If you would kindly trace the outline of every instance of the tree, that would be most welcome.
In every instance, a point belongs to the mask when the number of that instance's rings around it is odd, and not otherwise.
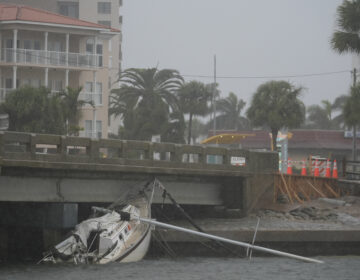
[[[331,41],[331,45],[333,49],[341,54],[350,52],[360,54],[360,0],[354,0],[350,1],[348,0],[344,0],[342,4],[337,9],[337,30],[333,34]]]
[[[160,134],[169,119],[169,114],[178,110],[178,102],[175,94],[182,84],[183,80],[178,71],[170,69],[159,70],[155,68],[144,69],[130,68],[121,73],[119,81],[122,83],[119,89],[112,90],[110,104],[110,113],[121,117],[124,121],[125,136],[129,139],[150,140],[152,135],[156,134]]]
[[[81,92],[82,88],[81,87],[74,89],[69,87],[58,95],[61,97],[61,101],[64,117],[66,121],[66,134],[75,135],[79,132],[80,128],[78,125],[79,120],[81,116],[81,109],[85,104],[89,104],[94,106],[92,101],[79,100],[79,96]]]
[[[344,0],[342,4],[337,9],[337,30],[333,34],[331,41],[331,45],[333,49],[341,54],[346,53],[351,53],[360,54],[360,0],[355,0],[351,1],[347,0]],[[353,160],[356,160],[356,125],[359,123],[356,123],[352,120],[357,118],[355,112],[351,110],[347,110],[349,101],[347,101],[344,108],[344,112],[347,116],[345,118],[348,124],[350,119],[353,126]],[[354,88],[356,85],[356,72],[354,68],[354,84]],[[354,119],[346,114],[351,113],[355,114]],[[352,101],[352,96],[348,99]]]
[[[241,117],[241,112],[247,103],[242,100],[238,98],[233,92],[230,92],[228,96],[217,101],[216,110],[221,113],[217,117],[216,123],[218,128],[223,129],[232,129],[236,131],[240,129],[248,129],[250,125],[248,119],[242,116]]]
[[[275,149],[278,132],[281,128],[286,127],[291,128],[299,126],[304,120],[305,114],[305,106],[298,98],[302,90],[302,87],[296,88],[285,81],[269,81],[259,86],[257,90],[253,95],[249,109],[247,111],[247,115],[254,126],[264,126],[270,128],[272,135],[272,147]]]
[[[207,136],[208,134],[209,128],[208,128],[209,126],[198,119],[196,118],[195,117],[192,121],[192,132],[191,130],[192,143],[196,143],[196,140],[201,136]]]
[[[321,100],[322,106],[316,105],[312,105],[307,108],[308,117],[307,118],[307,124],[304,126],[310,128],[325,129],[340,129],[343,123],[344,123],[343,116],[341,112],[344,105],[345,99],[346,101],[346,96],[342,95],[335,99],[334,104],[327,100]],[[333,116],[336,111],[341,111],[338,115],[334,117]]]
[[[58,95],[52,95],[49,89],[42,87],[43,88],[22,87],[7,94],[5,102],[0,105],[1,111],[9,115],[9,130],[11,131],[28,132],[58,134],[63,134],[65,130],[64,121],[64,116],[62,110],[61,101]]]
[[[307,108],[308,117],[309,125],[312,128],[333,129],[332,116],[332,105],[330,101],[326,100],[321,100],[322,106],[316,105],[312,105]]]
[[[211,101],[212,96],[212,92],[209,87],[202,83],[197,81],[191,81],[184,84],[180,89],[178,93],[179,102],[181,111],[185,114],[189,114],[187,142],[189,144],[191,143],[192,121],[194,116],[204,116],[209,113],[209,104]]]
[[[170,113],[169,120],[164,126],[161,133],[161,138],[163,142],[166,142],[183,144],[185,143],[184,136],[184,132],[186,127],[185,123],[184,116],[181,111],[177,111]]]
[[[350,94],[350,96],[346,99],[343,111],[345,122],[347,125],[351,126],[355,126],[360,124],[360,85],[359,83],[355,86],[351,87]]]

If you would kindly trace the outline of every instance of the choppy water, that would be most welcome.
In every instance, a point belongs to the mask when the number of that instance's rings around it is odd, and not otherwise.
[[[70,280],[95,280],[104,279],[108,280],[129,279],[133,280],[140,279],[213,279],[244,279],[248,280],[263,279],[294,279],[298,280],[305,279],[307,280],[312,279],[320,280],[337,279],[343,280],[352,279],[360,280],[360,256],[348,256],[346,257],[322,257],[318,258],[325,261],[325,264],[318,264],[306,263],[294,260],[282,258],[254,258],[250,261],[246,259],[232,258],[184,258],[175,260],[165,259],[157,259],[145,260],[135,263],[113,263],[106,265],[85,265],[81,266],[65,265],[6,265],[0,266],[0,279],[12,280],[29,279],[38,280],[43,279]]]

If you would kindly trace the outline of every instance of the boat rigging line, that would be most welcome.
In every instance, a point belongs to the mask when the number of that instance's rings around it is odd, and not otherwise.
[[[166,197],[170,200],[175,207],[186,219],[186,220],[200,232],[206,233],[202,228],[195,223],[195,222],[185,211],[176,201],[172,196],[166,189],[159,180],[155,178],[154,180],[156,181],[157,185],[163,192],[162,196],[163,198],[163,204]],[[239,254],[222,243],[216,240],[213,240],[216,245],[226,250],[236,257]],[[211,249],[216,252],[216,249],[202,242],[199,242],[206,247]]]

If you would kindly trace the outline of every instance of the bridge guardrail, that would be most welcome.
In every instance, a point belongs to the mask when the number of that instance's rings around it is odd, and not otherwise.
[[[221,170],[245,172],[273,172],[277,170],[277,154],[272,152],[259,152],[229,148],[193,145],[187,145],[168,143],[157,143],[141,141],[105,139],[99,139],[101,140],[79,137],[24,133],[5,131],[7,132],[0,132],[0,157],[6,160],[26,160],[31,161],[76,163],[123,165],[132,165],[150,167],[185,168],[196,169]],[[245,159],[245,164],[240,166],[231,165],[231,157],[241,157]]]
[[[346,161],[345,168],[345,177],[346,179],[355,180],[360,180],[360,161]]]

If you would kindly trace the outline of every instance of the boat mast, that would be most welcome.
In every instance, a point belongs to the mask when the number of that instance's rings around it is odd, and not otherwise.
[[[296,259],[308,262],[319,263],[324,263],[323,261],[311,258],[309,258],[297,255],[276,250],[271,249],[250,244],[217,236],[201,232],[199,232],[185,228],[180,227],[164,223],[149,219],[138,217],[137,219],[142,222],[165,228],[171,229],[199,236],[224,242],[255,250],[261,251],[280,256]]]

